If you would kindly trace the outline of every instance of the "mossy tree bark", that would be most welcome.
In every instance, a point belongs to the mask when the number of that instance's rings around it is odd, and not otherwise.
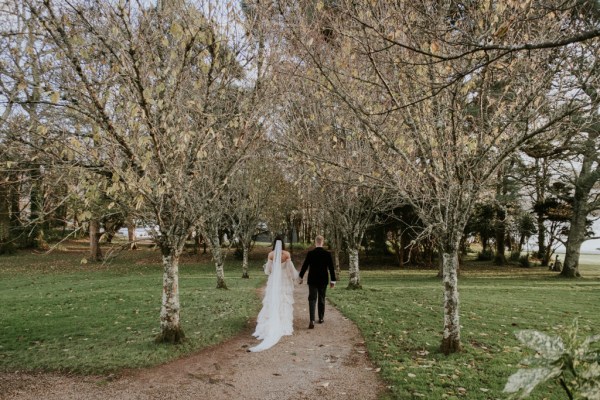
[[[460,334],[459,303],[458,282],[458,248],[446,247],[443,257],[443,273],[444,295],[444,325],[442,342],[441,347],[441,351],[446,355],[460,351],[462,348]]]
[[[213,230],[210,235],[205,236],[210,238],[210,243],[213,259],[215,263],[216,276],[217,280],[216,289],[228,289],[225,280],[223,255],[221,247],[221,243],[217,227],[213,227]]]
[[[248,264],[249,246],[243,240],[242,242],[243,255],[242,266],[242,278],[245,279],[249,279],[248,268]]]
[[[181,249],[175,248],[166,248],[162,249],[163,277],[163,284],[162,303],[160,315],[160,326],[161,332],[156,338],[156,342],[176,344],[180,343],[186,338],[180,322],[180,308],[178,278],[178,270],[179,258],[181,254]]]
[[[90,249],[90,261],[102,261],[103,257],[100,244],[99,244],[101,236],[100,231],[100,222],[96,219],[91,219],[89,222],[89,227]]]
[[[359,262],[358,247],[353,246],[348,249],[349,259],[349,278],[348,289],[362,289],[360,274]]]

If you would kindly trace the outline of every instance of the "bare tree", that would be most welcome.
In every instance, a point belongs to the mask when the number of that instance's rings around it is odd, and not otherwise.
[[[581,138],[577,163],[580,163],[580,167],[574,170],[572,175],[574,188],[572,215],[570,221],[569,232],[566,243],[566,252],[561,275],[572,278],[581,276],[578,268],[580,251],[583,241],[595,238],[588,234],[588,217],[600,209],[600,159],[599,155],[600,133],[600,120],[597,113],[591,118],[590,125],[582,128],[584,134]]]
[[[444,329],[441,349],[446,354],[461,350],[457,277],[459,248],[467,218],[482,186],[502,162],[527,140],[564,122],[565,118],[583,106],[564,95],[560,104],[554,102],[566,88],[552,86],[565,62],[560,56],[560,48],[564,43],[560,27],[566,24],[576,24],[574,10],[568,7],[542,7],[534,3],[486,2],[362,2],[341,1],[325,4],[319,1],[310,16],[303,7],[287,3],[279,8],[282,22],[276,21],[289,45],[289,51],[299,60],[297,74],[337,99],[362,125],[365,139],[370,143],[378,168],[375,172],[385,175],[393,185],[398,197],[407,199],[437,241],[443,258],[444,306]],[[599,33],[595,30],[581,40],[597,37]],[[534,52],[519,52],[525,48],[538,50]],[[538,43],[532,47],[522,43]]]
[[[226,254],[224,254],[222,246],[222,229],[226,224],[227,222],[223,207],[227,206],[227,201],[223,201],[222,197],[218,200],[222,200],[213,202],[214,209],[210,212],[206,213],[202,216],[202,234],[206,239],[210,247],[213,260],[215,264],[215,269],[217,281],[216,288],[219,289],[228,289],[225,280],[224,264]]]
[[[47,86],[43,79],[44,70],[49,68],[47,63],[48,49],[37,37],[39,23],[26,12],[26,6],[20,2],[9,1],[2,4],[0,10],[3,28],[0,37],[0,48],[2,60],[0,70],[0,95],[3,101],[3,108],[0,122],[2,126],[2,139],[6,145],[14,141],[29,142],[38,149],[44,146],[44,140],[27,132],[37,132],[45,130],[44,121],[51,117],[51,113],[40,104]],[[28,148],[29,157],[13,155],[14,161],[22,171],[26,171],[29,190],[27,232],[22,241],[28,248],[49,249],[44,237],[45,213],[45,178],[48,168],[42,166],[42,156],[35,157]],[[12,144],[16,149],[20,144]]]
[[[322,213],[323,223],[333,235],[338,269],[340,241],[343,241],[348,252],[349,266],[349,289],[361,289],[359,259],[359,252],[365,232],[368,228],[376,223],[376,216],[383,211],[394,209],[393,198],[382,190],[380,186],[369,186],[364,178],[370,176],[376,165],[371,157],[372,149],[362,133],[362,127],[353,114],[349,113],[332,98],[328,98],[314,86],[300,82],[294,87],[298,93],[290,96],[278,116],[279,145],[292,153],[291,157],[304,166],[300,171],[296,171],[294,179],[302,184],[302,191],[310,198],[314,208]],[[292,168],[289,174],[295,174]]]
[[[587,43],[582,43],[569,49],[570,68],[565,72],[567,81],[574,80],[574,89],[578,91],[577,95],[585,107],[572,118],[572,126],[573,136],[571,149],[575,154],[572,165],[576,166],[573,171],[571,183],[574,187],[573,202],[573,209],[567,241],[565,258],[561,275],[568,277],[579,277],[579,257],[582,243],[590,237],[588,233],[588,217],[600,209],[600,54],[600,44],[598,40]],[[587,10],[586,18],[582,22],[585,27],[596,26],[600,20],[600,5],[596,2],[591,10]]]
[[[9,177],[5,177],[0,183],[0,254],[8,253],[12,249],[10,229],[11,225],[10,220],[10,216],[9,185],[7,181]]]
[[[49,74],[41,78],[55,83],[56,93],[48,93],[42,100],[64,110],[88,129],[78,136],[65,129],[60,138],[64,151],[75,155],[67,159],[77,160],[83,153],[90,162],[86,167],[109,176],[111,183],[107,189],[108,194],[120,193],[128,195],[135,213],[132,217],[145,221],[153,221],[159,229],[156,239],[161,250],[164,269],[162,306],[160,314],[161,328],[157,341],[180,342],[184,337],[179,317],[178,263],[187,237],[194,228],[202,222],[202,215],[212,207],[238,163],[248,152],[258,134],[252,127],[256,120],[244,81],[244,70],[253,54],[235,10],[213,1],[183,2],[161,2],[158,7],[127,1],[112,3],[97,1],[62,2],[27,0],[28,11],[43,28],[38,34],[52,44],[59,74]]]
[[[241,168],[233,175],[231,183],[232,199],[231,218],[239,245],[242,249],[242,278],[249,278],[248,271],[248,257],[255,237],[261,231],[259,226],[263,219],[267,204],[278,197],[291,195],[289,188],[280,181],[280,173],[274,172],[270,157],[273,153],[263,146],[262,150],[258,150],[251,159],[246,160]]]

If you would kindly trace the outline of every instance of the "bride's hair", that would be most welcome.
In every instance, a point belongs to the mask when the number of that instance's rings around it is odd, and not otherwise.
[[[275,248],[276,243],[279,239],[282,243],[282,250],[285,250],[285,241],[284,241],[282,236],[281,235],[277,235],[279,236],[276,236],[273,242],[272,249],[273,251]]]

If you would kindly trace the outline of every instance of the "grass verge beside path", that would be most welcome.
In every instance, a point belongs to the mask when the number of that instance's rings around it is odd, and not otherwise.
[[[59,252],[48,255],[21,254],[0,257],[0,357],[0,371],[57,371],[100,374],[117,371],[123,368],[145,367],[159,364],[222,341],[237,334],[247,326],[248,320],[257,314],[261,302],[254,290],[265,282],[259,260],[251,264],[251,279],[241,279],[240,262],[229,258],[226,270],[226,281],[230,290],[217,290],[214,266],[208,259],[199,263],[195,258],[184,259],[180,268],[180,292],[182,325],[187,339],[186,344],[175,346],[154,344],[153,340],[159,329],[159,316],[162,292],[162,272],[158,251],[140,250],[124,254],[109,264],[80,264],[82,254]]]
[[[509,376],[516,371],[520,360],[531,354],[522,349],[514,334],[519,329],[537,329],[551,334],[560,333],[578,317],[581,335],[600,334],[600,315],[597,308],[600,303],[600,282],[598,278],[575,280],[560,279],[538,268],[517,277],[518,269],[503,274],[474,272],[464,273],[459,279],[459,283],[463,352],[446,357],[439,352],[443,324],[442,305],[442,281],[432,276],[436,272],[396,271],[364,271],[362,276],[363,290],[353,291],[341,288],[328,291],[328,296],[338,309],[357,324],[364,336],[371,358],[381,369],[382,376],[391,387],[391,398],[400,399],[492,399],[507,398],[502,390]],[[537,388],[529,398],[555,400],[566,398],[564,392],[553,383]]]

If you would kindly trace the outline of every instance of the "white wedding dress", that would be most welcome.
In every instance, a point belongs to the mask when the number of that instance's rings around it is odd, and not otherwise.
[[[291,260],[281,263],[282,243],[278,240],[275,247],[273,260],[269,260],[265,266],[265,273],[269,276],[263,302],[263,306],[258,316],[256,330],[252,335],[263,341],[256,346],[248,349],[253,352],[258,352],[268,349],[274,345],[285,335],[291,335],[293,332],[293,309],[294,299],[293,295],[294,283],[298,278],[298,274]]]

